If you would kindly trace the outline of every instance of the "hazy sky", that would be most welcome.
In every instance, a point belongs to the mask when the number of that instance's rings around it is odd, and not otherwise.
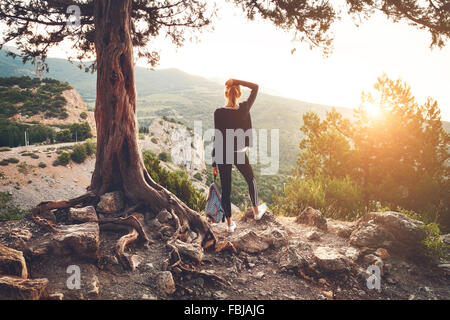
[[[170,68],[177,68],[187,72],[223,82],[229,78],[238,78],[258,83],[264,92],[315,103],[352,108],[359,106],[361,91],[370,91],[377,78],[384,72],[391,78],[401,78],[407,82],[420,103],[424,102],[428,95],[438,100],[444,120],[450,120],[450,43],[443,49],[429,49],[430,37],[426,32],[407,25],[406,23],[396,24],[390,22],[380,14],[372,18],[357,28],[349,17],[335,24],[333,30],[335,35],[334,50],[328,58],[324,58],[319,50],[311,50],[305,43],[291,43],[291,35],[277,29],[271,23],[259,21],[249,22],[240,10],[228,3],[224,3],[214,24],[216,30],[200,34],[200,43],[186,43],[182,48],[176,49],[168,40],[158,39],[148,45],[161,51],[161,61],[157,69]],[[63,57],[63,50],[52,50],[51,56]],[[295,46],[297,50],[292,56],[290,52]],[[146,66],[142,60],[137,65]]]
[[[450,120],[450,43],[443,49],[429,49],[430,39],[429,34],[405,24],[395,24],[390,22],[380,14],[367,21],[358,28],[349,18],[337,23],[333,29],[335,34],[334,51],[327,59],[317,50],[311,51],[306,44],[291,43],[292,36],[276,28],[268,22],[249,22],[238,9],[226,4],[220,13],[215,25],[215,31],[200,35],[201,43],[186,43],[184,47],[177,49],[166,41],[159,40],[156,45],[161,49],[161,62],[159,68],[175,67],[190,73],[214,79],[240,78],[259,83],[266,92],[316,103],[354,108],[360,104],[361,90],[370,91],[377,78],[384,72],[391,78],[401,78],[411,85],[413,94],[423,103],[428,95],[437,99],[445,120]],[[294,46],[298,49],[292,56],[290,52]]]

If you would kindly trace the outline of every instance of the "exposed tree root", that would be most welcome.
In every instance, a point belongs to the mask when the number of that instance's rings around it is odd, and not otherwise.
[[[139,233],[134,228],[130,228],[130,232],[127,234],[123,236],[117,241],[115,249],[115,253],[120,262],[125,269],[133,269],[132,264],[132,263],[129,259],[125,254],[125,252],[126,246],[133,242],[139,237]]]
[[[142,225],[136,217],[132,215],[129,215],[131,216],[120,218],[105,218],[99,221],[99,224],[114,224],[128,226],[134,228],[137,232],[141,241],[143,241],[144,246],[148,246],[151,242],[151,241],[144,230]]]
[[[31,211],[31,217],[34,222],[40,226],[48,231],[57,233],[57,229],[53,221],[52,221],[42,216],[49,215],[53,215],[52,210],[59,209],[63,209],[75,206],[81,203],[88,203],[98,199],[98,198],[93,192],[89,192],[73,199],[68,200],[54,201],[50,201],[42,202]]]

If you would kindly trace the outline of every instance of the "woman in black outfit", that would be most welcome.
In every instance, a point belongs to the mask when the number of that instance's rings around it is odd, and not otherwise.
[[[226,82],[225,95],[227,102],[225,107],[217,108],[214,113],[214,124],[216,130],[214,140],[214,146],[212,155],[213,161],[213,175],[217,177],[217,166],[220,176],[222,191],[222,195],[221,200],[228,226],[228,232],[234,232],[236,225],[231,218],[231,181],[232,165],[234,164],[244,177],[248,185],[250,197],[253,207],[255,221],[261,219],[266,210],[266,204],[258,205],[257,188],[252,169],[247,154],[248,148],[252,146],[252,127],[250,114],[250,110],[256,98],[258,91],[258,85],[256,84],[239,80],[231,79]],[[238,100],[242,94],[240,86],[242,85],[251,89],[251,94],[247,100],[238,104]],[[220,133],[221,137],[216,136]]]

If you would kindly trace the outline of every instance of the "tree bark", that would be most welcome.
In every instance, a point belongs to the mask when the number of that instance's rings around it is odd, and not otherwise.
[[[199,233],[203,245],[208,240],[215,240],[208,223],[197,213],[188,207],[167,190],[153,181],[145,168],[138,143],[136,109],[136,92],[134,80],[134,62],[131,32],[132,27],[131,16],[132,0],[95,0],[95,42],[97,69],[97,92],[95,112],[95,117],[97,129],[97,149],[95,169],[91,181],[90,190],[99,196],[107,192],[120,190],[131,203],[143,203],[156,213],[165,208],[171,210],[178,216],[182,224]]]

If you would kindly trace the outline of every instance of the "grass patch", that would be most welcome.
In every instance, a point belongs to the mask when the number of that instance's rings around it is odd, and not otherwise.
[[[0,192],[0,220],[20,220],[24,218],[26,216],[27,212],[21,209],[16,206],[10,204],[12,197],[13,196],[8,193],[2,192]]]

